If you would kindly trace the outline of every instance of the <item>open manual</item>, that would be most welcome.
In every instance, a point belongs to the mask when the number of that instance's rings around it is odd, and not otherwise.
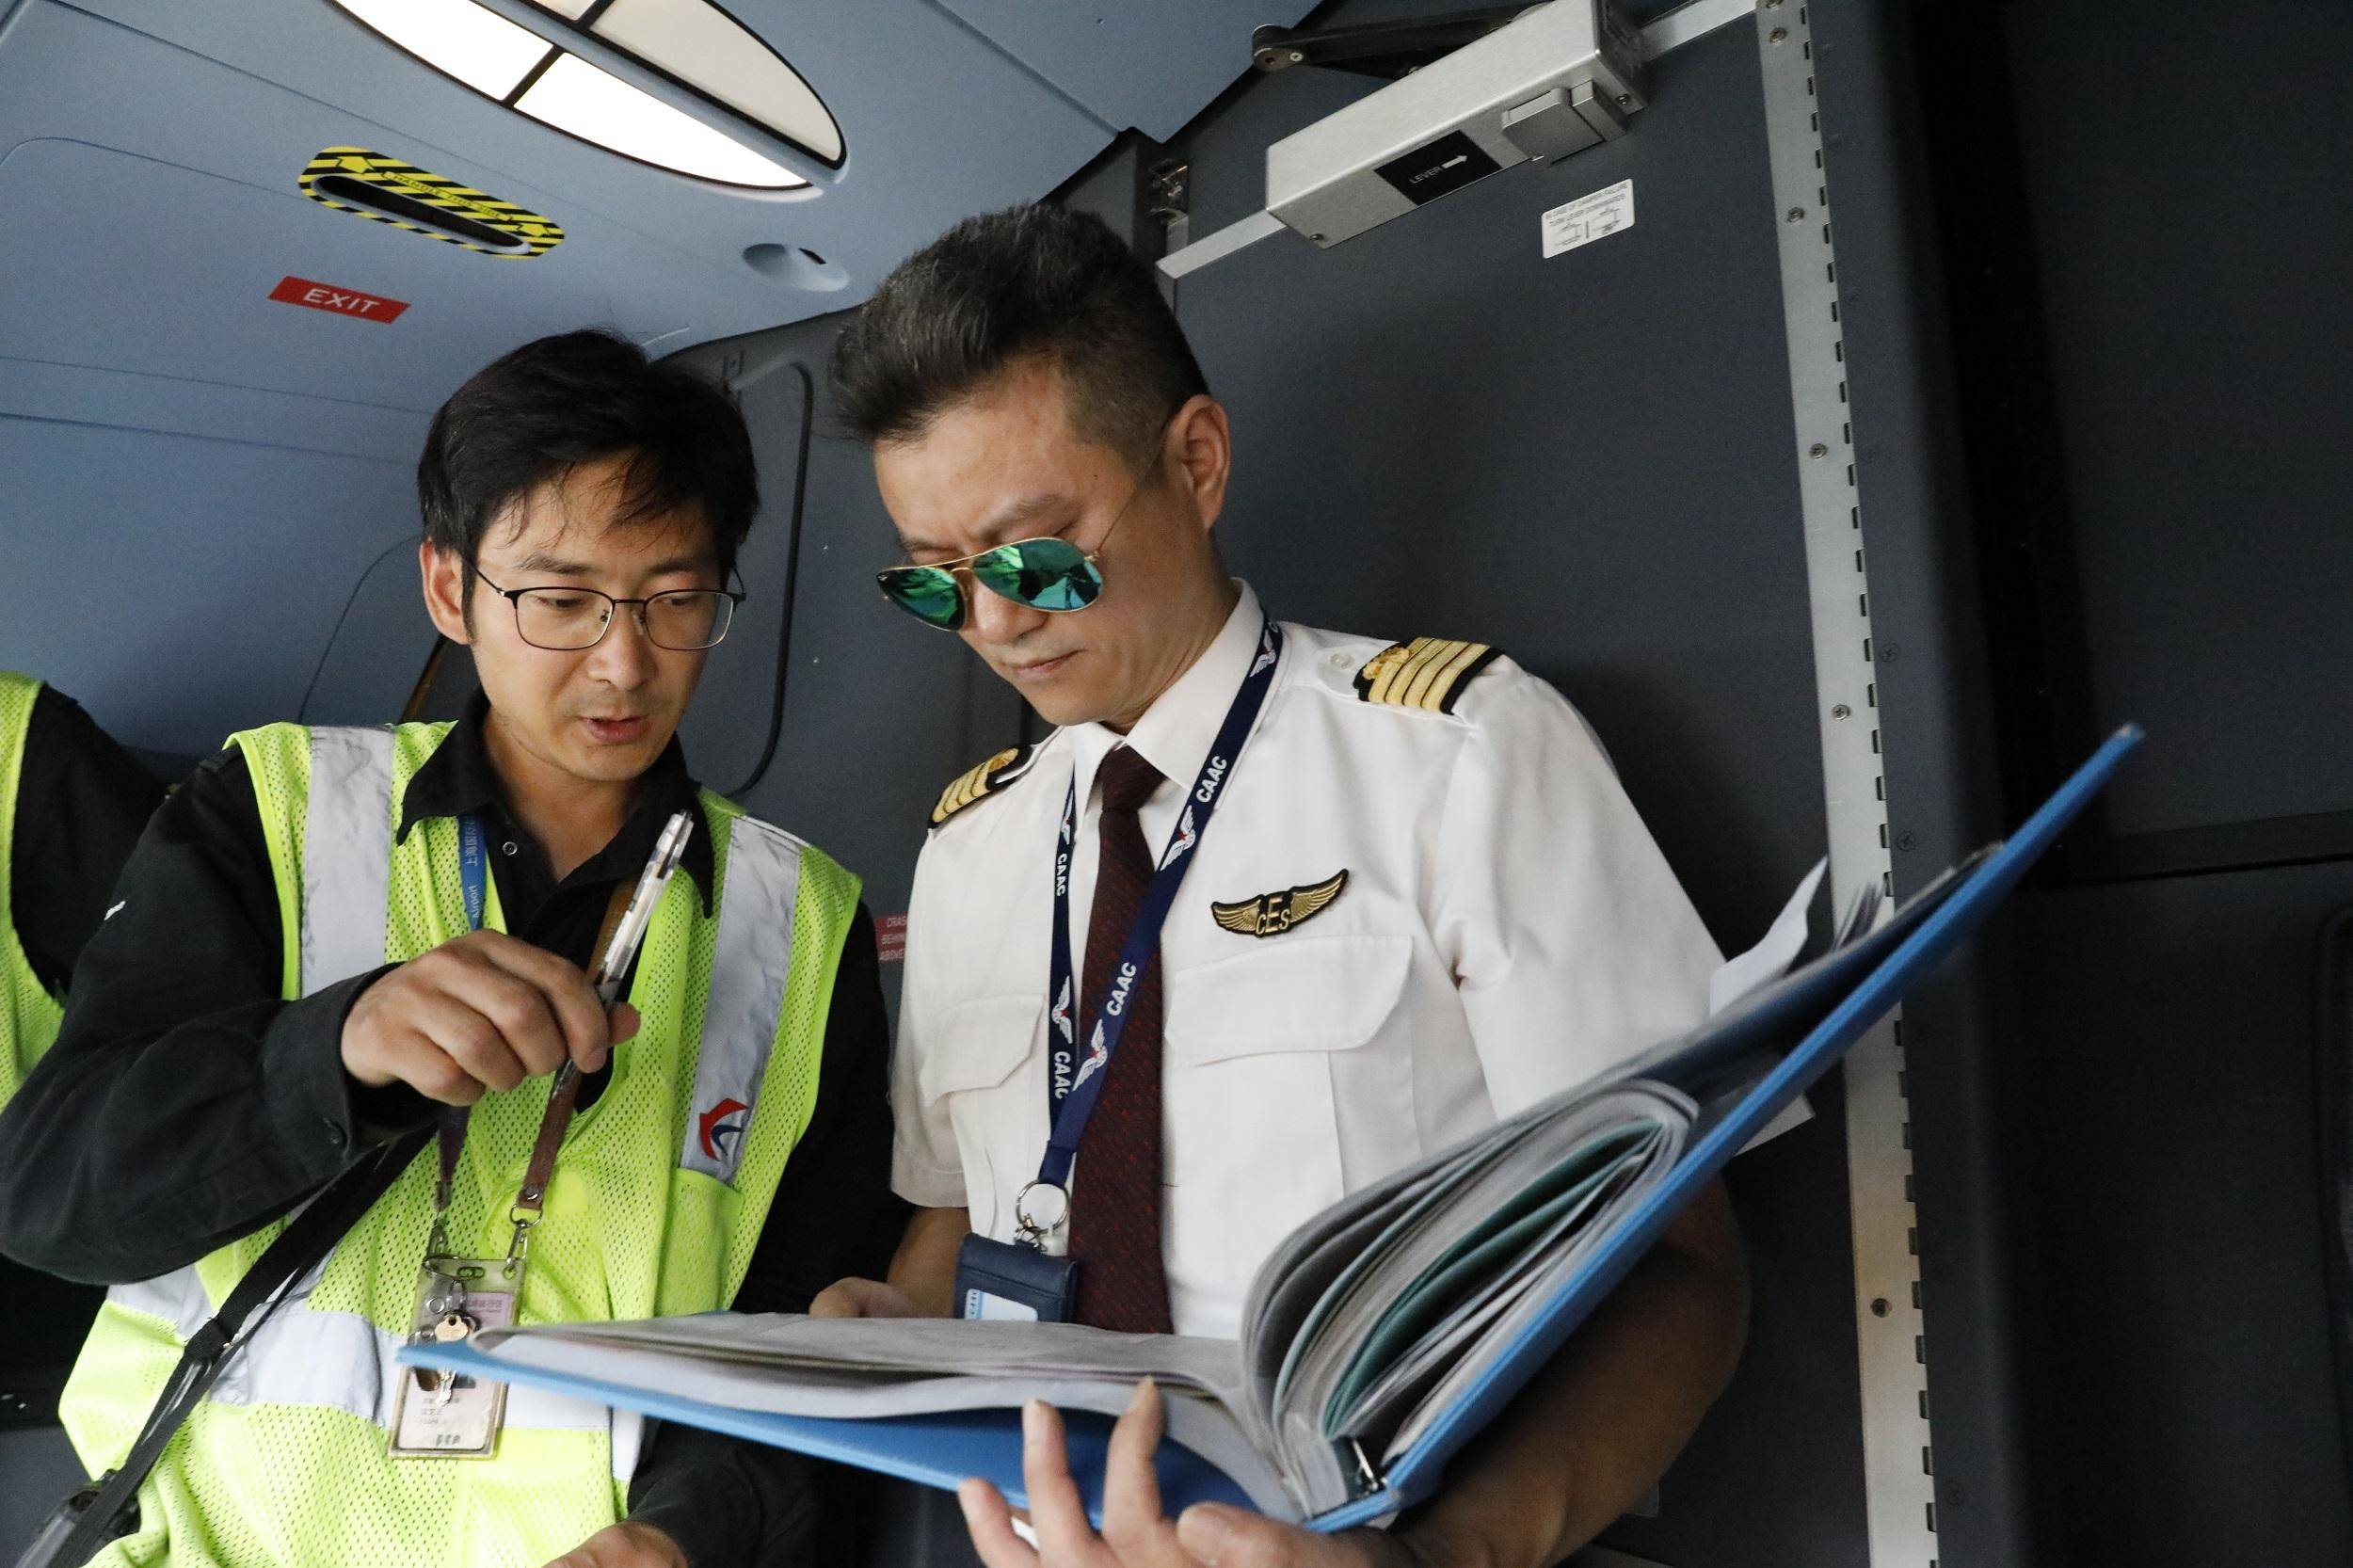
[[[1747,973],[1719,986],[1720,1010],[1697,1030],[1348,1197],[1296,1230],[1257,1272],[1236,1342],[1003,1320],[834,1320],[719,1314],[644,1321],[490,1329],[470,1344],[405,1348],[401,1360],[493,1380],[538,1385],[946,1487],[979,1474],[1021,1502],[1018,1406],[1038,1397],[1069,1416],[1072,1473],[1096,1511],[1108,1426],[1145,1373],[1162,1384],[1168,1429],[1158,1464],[1166,1507],[1223,1499],[1330,1530],[1384,1518],[1433,1492],[1448,1461],[1509,1401],[1705,1185],[1988,916],[2139,739],[2129,727],[2112,739],[2013,836],[1945,875],[1882,921],[1874,898],[1858,899],[1820,956],[1767,984],[1801,945],[1817,869]]]

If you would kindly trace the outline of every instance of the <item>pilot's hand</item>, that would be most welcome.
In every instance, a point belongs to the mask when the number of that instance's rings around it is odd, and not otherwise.
[[[568,1059],[587,1072],[605,1064],[613,1045],[634,1035],[640,1022],[633,1007],[617,1003],[608,1015],[578,966],[500,932],[483,930],[445,943],[393,969],[361,991],[346,1018],[340,1042],[343,1065],[353,1080],[372,1088],[403,1081],[429,1099],[451,1105],[472,1105],[488,1092],[511,1090],[530,1078],[552,1072]]]
[[[546,1568],[689,1568],[687,1557],[671,1537],[653,1526],[625,1520],[600,1530],[570,1552],[548,1564]]]
[[[920,1308],[904,1293],[888,1283],[861,1278],[845,1278],[821,1291],[812,1301],[808,1315],[816,1318],[907,1318],[924,1316]]]
[[[1324,1535],[1227,1505],[1198,1502],[1172,1520],[1163,1511],[1152,1458],[1163,1432],[1164,1414],[1160,1390],[1147,1378],[1113,1428],[1106,1456],[1100,1532],[1092,1526],[1068,1467],[1064,1423],[1054,1408],[1034,1400],[1023,1411],[1023,1473],[1031,1505],[1024,1540],[1001,1492],[978,1477],[964,1481],[957,1494],[973,1544],[986,1568],[1425,1568],[1426,1562],[1401,1536],[1367,1528]]]

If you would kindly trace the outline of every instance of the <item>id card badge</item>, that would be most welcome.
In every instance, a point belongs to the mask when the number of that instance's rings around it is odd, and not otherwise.
[[[964,1319],[1065,1322],[1074,1320],[1078,1260],[1049,1256],[1032,1246],[998,1241],[977,1235],[968,1236],[959,1249],[955,1278],[957,1315]]]
[[[489,1458],[496,1449],[507,1394],[506,1384],[435,1369],[404,1368],[395,1397],[389,1450],[393,1457]],[[469,1258],[430,1256],[422,1267],[418,1303],[409,1340],[418,1344],[465,1341],[483,1329],[512,1325],[524,1271],[520,1257]]]

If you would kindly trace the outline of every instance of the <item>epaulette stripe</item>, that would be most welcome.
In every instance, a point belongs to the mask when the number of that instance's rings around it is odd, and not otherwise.
[[[1411,696],[1412,701],[1426,704],[1433,692],[1443,694],[1450,690],[1453,683],[1484,648],[1478,644],[1464,644],[1450,648],[1451,651],[1442,658],[1432,661],[1425,668]]]
[[[1419,705],[1414,690],[1442,646],[1433,639],[1418,638],[1410,646],[1408,655],[1401,663],[1388,682],[1387,700],[1398,705],[1412,706]]]
[[[1367,694],[1371,701],[1383,703],[1398,701],[1397,679],[1410,668],[1422,645],[1421,638],[1391,650],[1395,657],[1380,656],[1387,659]]]
[[[1030,745],[1002,750],[954,780],[940,795],[930,815],[930,825],[936,827],[959,812],[991,794],[1001,783],[1010,783],[1026,771],[1025,763],[1033,758],[1035,748]]]
[[[1430,675],[1464,646],[1451,639],[1417,638],[1407,657],[1391,680],[1389,700],[1404,706],[1425,706],[1430,687]]]
[[[1449,681],[1439,706],[1439,712],[1450,714],[1461,694],[1478,675],[1501,655],[1501,651],[1492,646],[1473,644],[1473,655],[1466,664]]]
[[[1434,677],[1463,650],[1464,645],[1451,640],[1430,639],[1399,677],[1402,684],[1399,699],[1409,706],[1427,706]]]
[[[1385,661],[1366,695],[1371,701],[1386,703],[1394,700],[1394,678],[1411,664],[1416,645],[1401,645],[1378,658]]]
[[[1393,645],[1378,653],[1360,669],[1355,685],[1361,697],[1367,701],[1450,714],[1456,698],[1467,681],[1499,655],[1490,645],[1448,638],[1417,637],[1409,644]]]

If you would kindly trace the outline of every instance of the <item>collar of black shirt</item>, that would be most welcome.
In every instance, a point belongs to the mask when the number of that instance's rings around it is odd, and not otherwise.
[[[638,802],[617,834],[594,856],[563,880],[568,887],[637,877],[672,813],[687,810],[695,827],[684,849],[680,868],[695,881],[707,918],[712,910],[713,862],[707,820],[700,808],[697,785],[688,772],[680,742],[674,737],[641,779]],[[489,704],[478,692],[443,743],[409,780],[395,840],[403,842],[416,822],[430,817],[453,817],[494,808],[504,815],[504,792],[481,733]]]

